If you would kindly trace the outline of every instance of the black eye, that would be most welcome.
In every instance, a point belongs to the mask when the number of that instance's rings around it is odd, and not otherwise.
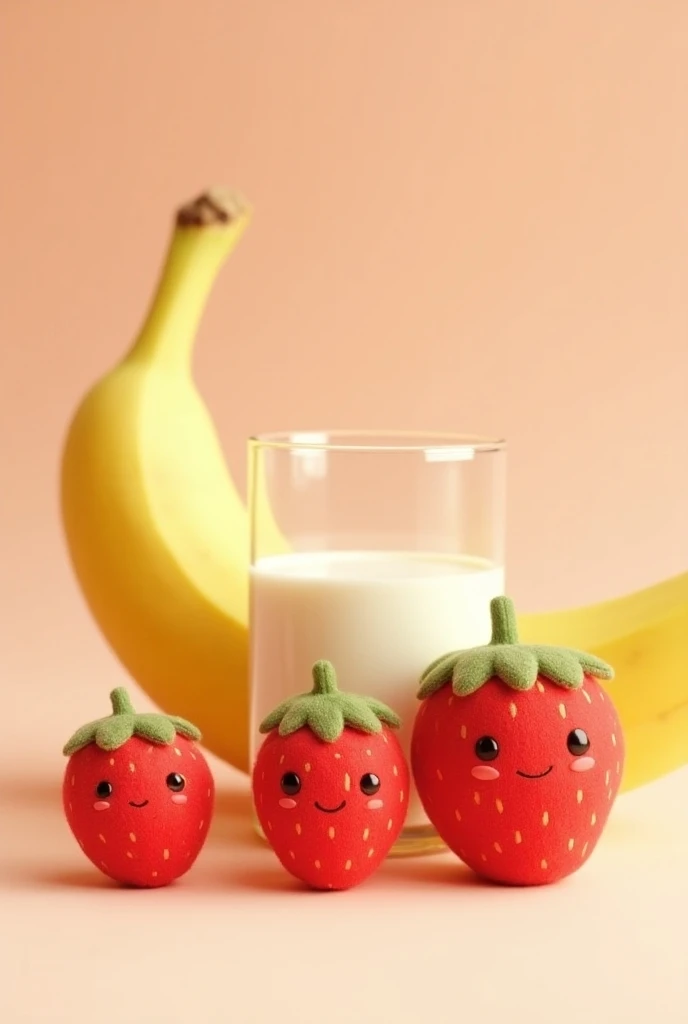
[[[495,738],[488,736],[483,736],[477,740],[474,748],[477,757],[484,761],[492,761],[499,755],[499,746]]]
[[[568,734],[567,741],[567,746],[570,753],[576,756],[584,755],[590,747],[590,741],[586,732],[581,729],[574,729]]]
[[[361,777],[360,784],[361,791],[367,796],[374,796],[379,790],[381,785],[379,777],[372,773],[366,773]]]
[[[102,780],[97,785],[95,791],[97,796],[101,799],[105,799],[111,795],[113,791],[113,786],[107,780]]]
[[[182,791],[185,786],[185,777],[177,773],[170,773],[166,778],[166,786],[172,791],[177,793]]]
[[[284,793],[289,796],[294,796],[300,792],[301,788],[301,781],[298,775],[293,772],[287,772],[282,776],[281,783],[281,788]]]

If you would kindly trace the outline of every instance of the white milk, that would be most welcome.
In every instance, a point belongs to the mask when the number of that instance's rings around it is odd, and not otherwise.
[[[399,737],[407,756],[414,717],[420,705],[416,697],[420,674],[433,659],[451,650],[487,643],[490,638],[490,598],[504,593],[504,569],[482,561],[410,553],[338,552],[276,556],[260,560],[251,572],[252,758],[263,738],[257,730],[263,717],[285,698],[312,688],[311,667],[319,659],[327,659],[334,664],[340,689],[374,696],[391,706],[404,720]],[[429,825],[414,790],[412,790],[404,837]]]

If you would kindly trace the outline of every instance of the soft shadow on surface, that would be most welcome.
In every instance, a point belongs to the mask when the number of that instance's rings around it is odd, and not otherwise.
[[[401,880],[405,883],[416,883],[420,885],[433,885],[472,888],[497,888],[496,884],[481,878],[460,862],[442,859],[430,856],[426,857],[420,856],[388,861],[384,869],[389,881]]]
[[[57,869],[51,866],[37,865],[33,867],[17,867],[12,869],[11,874],[6,887],[14,890],[26,887],[33,888],[62,888],[91,890],[93,889],[121,891],[123,887],[94,868],[85,867],[81,868]]]
[[[227,874],[227,883],[232,887],[267,892],[279,892],[287,894],[316,894],[320,891],[312,889],[293,877],[278,864],[274,866],[255,866],[237,867]]]

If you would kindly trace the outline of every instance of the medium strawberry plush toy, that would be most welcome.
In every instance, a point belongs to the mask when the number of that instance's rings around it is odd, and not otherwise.
[[[208,765],[196,743],[201,737],[197,728],[182,718],[155,713],[136,714],[124,687],[111,692],[112,714],[81,727],[66,744],[62,752],[69,757],[63,781],[63,805],[70,828],[86,855],[104,874],[125,885],[150,888],[164,886],[185,874],[195,861],[206,840],[214,806],[214,781]]]
[[[253,801],[262,830],[284,868],[312,888],[344,890],[359,884],[376,872],[399,835],[407,813],[410,773],[394,730],[401,724],[395,712],[376,699],[339,691],[332,663],[320,660],[313,666],[313,688],[280,704],[260,725],[261,732],[268,734],[258,752],[252,775]]]
[[[624,741],[616,709],[596,679],[612,679],[613,668],[590,654],[564,647],[520,645],[518,641],[513,603],[504,596],[491,601],[492,639],[488,645],[445,655],[429,665],[422,678],[418,697],[423,701],[414,723],[411,744],[411,768],[423,807],[443,841],[476,873],[497,882],[518,885],[550,884],[573,873],[589,859],[600,837],[620,786],[624,763]]]

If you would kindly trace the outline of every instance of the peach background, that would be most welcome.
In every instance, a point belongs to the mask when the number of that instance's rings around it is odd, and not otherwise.
[[[145,1020],[162,977],[166,1020],[200,1000],[199,1020],[224,1020],[237,998],[236,1024],[273,1019],[310,1021],[334,975],[331,958],[352,954],[357,982],[341,989],[330,1020],[374,1020],[363,994],[381,1021],[415,1019],[429,996],[437,1022],[483,1005],[514,1017],[526,1000],[533,1020],[575,1020],[581,1005],[603,1006],[605,1022],[661,1011],[667,1021],[686,1019],[685,961],[664,940],[668,907],[686,906],[685,860],[688,834],[670,828],[670,808],[686,804],[686,772],[622,800],[607,846],[574,885],[554,892],[502,894],[446,885],[449,863],[389,864],[368,888],[332,905],[306,899],[292,904],[266,853],[247,845],[245,781],[217,765],[224,788],[205,866],[182,889],[136,900],[95,886],[58,822],[59,748],[75,724],[102,711],[102,694],[123,678],[84,609],[64,555],[57,513],[58,450],[67,418],[86,387],[118,357],[136,329],[153,285],[175,204],[216,180],[241,187],[256,206],[255,220],[213,295],[198,343],[197,380],[218,422],[232,471],[244,482],[245,437],[254,430],[328,426],[396,427],[506,434],[510,445],[508,588],[524,610],[596,600],[687,570],[688,310],[688,5],[682,0],[415,0],[119,0],[5,0],[0,7],[0,89],[3,165],[0,193],[0,440],[4,482],[0,496],[0,678],[10,719],[4,778],[15,775],[18,801],[3,793],[3,918],[13,939],[3,1021],[61,1020],[85,984],[84,1021],[97,1001],[103,1021]],[[266,935],[276,974],[272,989],[251,1001],[251,956],[258,962]],[[546,931],[565,923],[565,966]],[[315,976],[308,1010],[297,1011],[309,971]],[[47,970],[45,987],[30,980]]]

